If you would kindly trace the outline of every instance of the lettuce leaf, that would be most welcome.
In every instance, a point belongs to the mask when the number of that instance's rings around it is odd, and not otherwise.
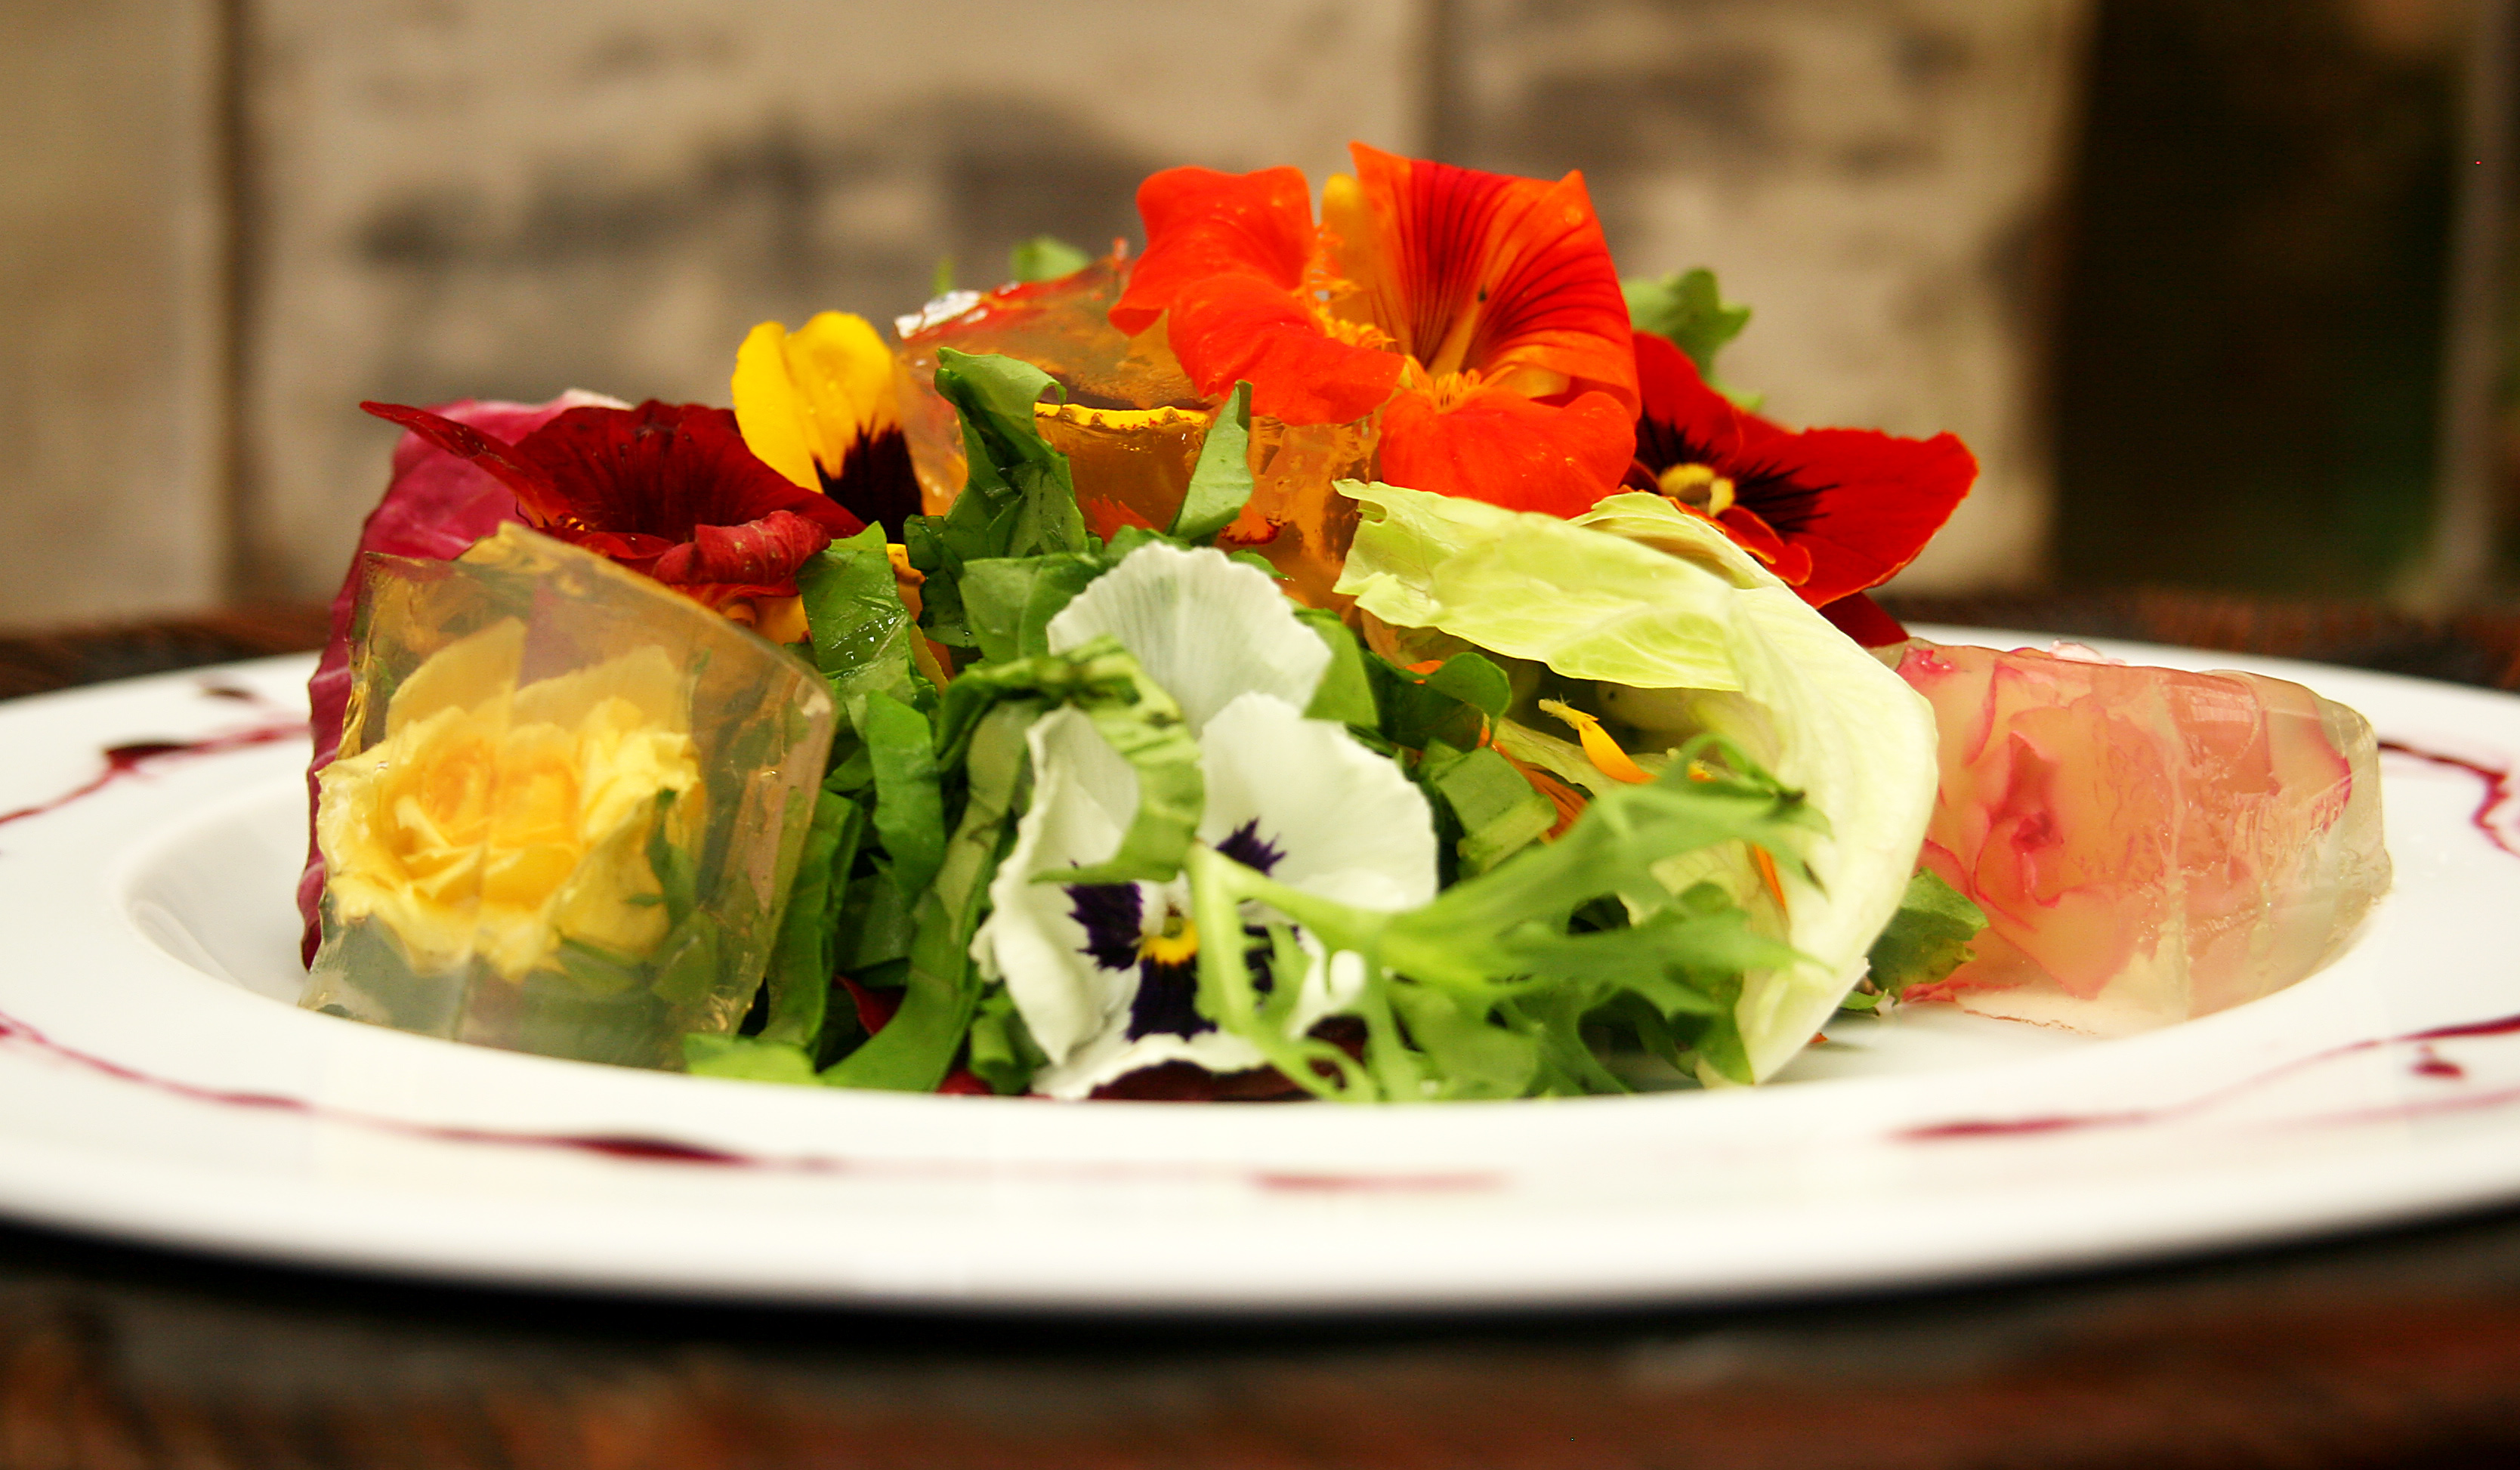
[[[1936,790],[1936,731],[1926,702],[1710,524],[1650,494],[1616,494],[1570,522],[1391,486],[1341,484],[1366,513],[1340,588],[1384,622],[1452,634],[1497,652],[1544,662],[1560,677],[1595,681],[1598,710],[1641,755],[1679,746],[1703,733],[1724,736],[1825,818],[1829,831],[1801,845],[1807,874],[1780,872],[1787,903],[1780,914],[1749,851],[1739,844],[1707,848],[1662,863],[1655,874],[1674,893],[1713,880],[1806,960],[1749,973],[1734,1010],[1749,1076],[1764,1081],[1803,1047],[1867,972],[1867,951],[1902,904]],[[1602,796],[1616,783],[1564,768],[1582,760],[1579,747],[1509,719],[1497,726],[1496,746],[1526,761],[1545,750],[1550,766]]]
[[[1539,661],[1569,677],[1639,685],[1735,690],[1741,687],[1726,642],[1735,587],[1719,571],[1586,530],[1554,517],[1511,512],[1485,503],[1376,484],[1339,481],[1337,488],[1361,505],[1363,519],[1336,590],[1387,623],[1440,629],[1496,652]]]

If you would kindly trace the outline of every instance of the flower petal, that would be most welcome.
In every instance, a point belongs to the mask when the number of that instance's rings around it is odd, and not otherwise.
[[[1252,691],[1274,695],[1299,710],[1309,704],[1330,659],[1327,645],[1301,621],[1268,575],[1204,547],[1191,552],[1156,543],[1138,550],[1073,599],[1047,626],[1048,647],[1064,652],[1105,633],[1116,637],[1154,683],[1176,698],[1195,735],[1237,696]]]
[[[827,310],[791,334],[776,321],[757,325],[740,347],[731,385],[735,413],[743,440],[758,458],[800,487],[823,492],[866,522],[882,521],[891,540],[899,540],[903,518],[922,508],[900,415],[894,355],[870,324],[854,315]]]
[[[1196,167],[1176,167],[1150,175],[1140,187],[1136,200],[1148,234],[1148,247],[1131,272],[1126,290],[1109,313],[1112,325],[1130,336],[1144,332],[1192,289],[1221,276],[1245,276],[1287,292],[1300,286],[1315,245],[1310,187],[1299,169],[1283,166],[1237,175]]]
[[[692,541],[675,546],[657,558],[648,574],[666,585],[734,584],[760,590],[746,595],[769,595],[779,587],[792,591],[798,567],[832,540],[825,527],[784,509],[737,526],[701,525],[695,527]]]
[[[1808,602],[1821,606],[1887,580],[1913,559],[1966,495],[1977,473],[1976,459],[1949,432],[1921,441],[1869,430],[1825,428],[1795,432],[1737,408],[1705,383],[1684,353],[1662,337],[1639,332],[1634,342],[1645,401],[1637,427],[1636,463],[1649,486],[1652,476],[1679,464],[1705,464],[1733,482],[1737,505],[1811,559],[1807,574],[1780,559],[1777,569]],[[1741,527],[1727,520],[1728,530],[1746,546]]]
[[[564,506],[548,515],[550,531],[571,540],[578,533],[633,533],[660,537],[670,543],[690,541],[698,525],[737,526],[784,509],[818,524],[833,537],[854,534],[866,523],[821,494],[797,486],[760,461],[744,444],[733,413],[726,410],[650,400],[629,411],[576,409],[560,415],[515,446],[515,457],[549,473]]]
[[[972,940],[972,954],[984,972],[1004,979],[1035,1041],[1055,1064],[1124,1017],[1136,987],[1136,969],[1104,969],[1094,959],[1095,943],[1063,885],[1034,882],[1035,874],[1102,863],[1114,854],[1137,803],[1136,777],[1081,712],[1062,707],[1036,720],[1026,735],[1036,780],[1032,804],[1018,823],[1016,840],[991,883],[992,913]]]
[[[1325,214],[1342,273],[1363,287],[1372,320],[1433,374],[1475,371],[1488,381],[1536,396],[1601,391],[1631,413],[1639,399],[1628,311],[1610,254],[1580,172],[1551,183],[1399,157],[1354,143],[1355,180],[1333,180],[1325,194]]]
[[[1334,721],[1305,718],[1293,705],[1272,695],[1254,692],[1234,699],[1211,721],[1201,742],[1207,798],[1199,831],[1202,842],[1234,855],[1229,839],[1243,831],[1280,855],[1269,875],[1297,888],[1356,906],[1393,912],[1430,902],[1437,887],[1437,845],[1427,799],[1393,761],[1365,748]]]
[[[1112,855],[1137,799],[1135,776],[1081,712],[1060,708],[1036,721],[1027,736],[1037,779],[1033,803],[1017,825],[1017,839],[991,884],[993,912],[973,940],[972,953],[986,973],[1004,979],[1033,1038],[1051,1061],[1035,1078],[1034,1091],[1056,1097],[1079,1098],[1115,1077],[1167,1061],[1186,1060],[1218,1074],[1246,1070],[1266,1063],[1255,1047],[1228,1034],[1210,1030],[1189,1037],[1158,1031],[1133,1039],[1128,1033],[1141,983],[1141,966],[1105,967],[1127,953],[1083,921],[1088,908],[1067,885],[1033,881],[1037,874],[1102,862]],[[1132,884],[1134,890],[1141,913],[1170,904],[1186,909],[1186,894],[1167,893],[1180,885]]]
[[[1605,393],[1585,393],[1563,408],[1552,407],[1504,389],[1479,389],[1449,408],[1437,408],[1435,398],[1422,392],[1402,392],[1384,414],[1379,469],[1385,483],[1477,500],[1508,509],[1569,516],[1588,511],[1599,498],[1614,491],[1633,457],[1634,423],[1629,413]]]
[[[1407,365],[1398,354],[1341,342],[1327,334],[1293,294],[1247,276],[1221,276],[1189,288],[1174,305],[1167,339],[1201,394],[1221,399],[1238,379],[1254,383],[1253,414],[1290,424],[1346,423],[1365,417],[1390,397]]]

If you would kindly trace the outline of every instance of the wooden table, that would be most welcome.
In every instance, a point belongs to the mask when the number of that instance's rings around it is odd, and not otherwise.
[[[192,1470],[482,1466],[693,1470],[773,1467],[2500,1467],[2520,1465],[2520,1208],[2379,1234],[1992,1287],[1712,1310],[1217,1323],[733,1310],[617,1299],[473,1291],[266,1269],[0,1227],[0,1470],[176,1466]],[[2371,608],[2115,594],[2109,597],[1900,604],[1907,616],[2250,648],[2510,687],[2520,684],[2520,615],[2417,621]],[[312,609],[277,609],[187,623],[0,641],[0,694],[306,646],[322,625]]]

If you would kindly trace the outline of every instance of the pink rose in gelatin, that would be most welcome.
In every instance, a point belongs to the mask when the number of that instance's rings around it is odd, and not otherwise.
[[[2236,672],[2194,673],[2120,663],[2063,645],[2054,653],[1918,644],[1909,646],[1898,672],[1933,704],[1939,731],[1940,788],[1922,862],[1984,909],[1989,921],[1973,960],[1916,999],[1954,999],[1970,1009],[2111,1034],[2209,1013],[2293,984],[2336,957],[2389,882],[2372,731],[2359,714],[2291,683]]]

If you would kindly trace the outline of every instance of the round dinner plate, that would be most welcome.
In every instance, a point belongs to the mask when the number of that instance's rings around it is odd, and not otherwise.
[[[79,1230],[260,1259],[476,1281],[788,1302],[1146,1311],[1697,1302],[1992,1277],[2370,1225],[2520,1197],[2520,871],[2487,811],[2520,749],[2520,699],[2470,689],[2270,659],[2103,643],[2138,662],[2247,669],[2299,681],[2363,711],[2386,739],[2426,754],[2383,757],[2386,823],[2397,886],[2344,959],[2287,992],[2202,1020],[2109,1042],[1916,1005],[1879,1022],[1847,1021],[1768,1088],[1639,1096],[1372,1108],[1051,1102],[783,1088],[563,1062],[420,1038],[298,1010],[292,883],[304,844],[303,658],[266,660],[19,700],[0,707],[0,813],[40,807],[0,826],[0,1215]],[[1943,642],[2040,643],[2033,636],[1932,629]]]

